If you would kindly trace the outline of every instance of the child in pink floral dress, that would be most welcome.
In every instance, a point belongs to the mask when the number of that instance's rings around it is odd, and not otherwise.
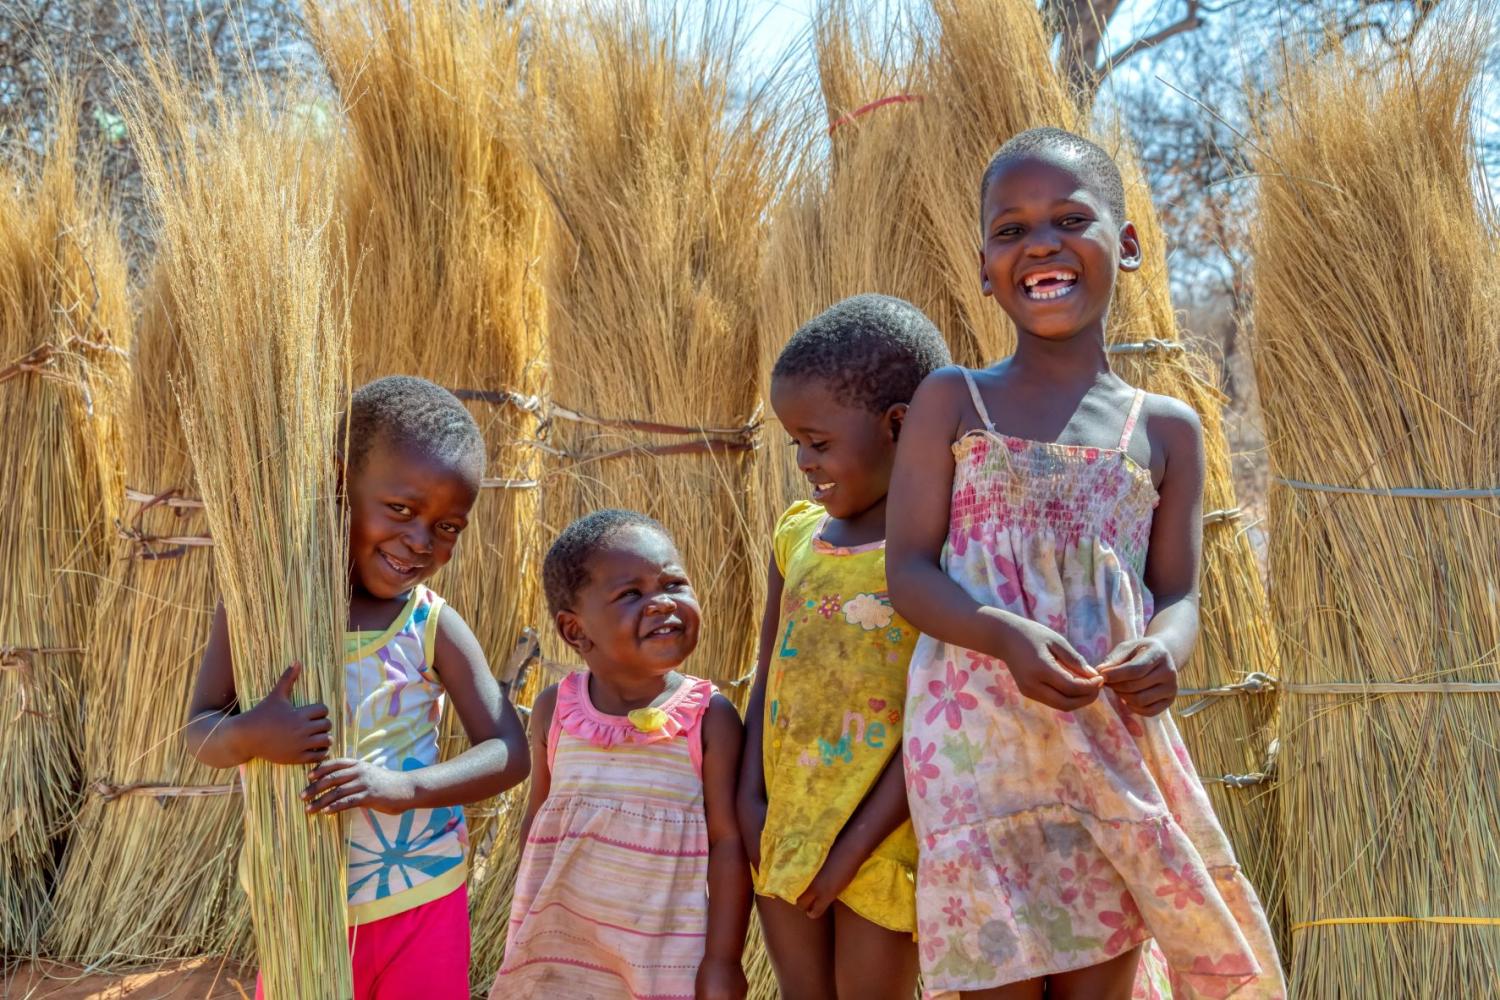
[[[1061,129],[1036,129],[1010,140],[987,167],[982,188],[981,282],[1018,328],[1016,354],[986,370],[940,369],[919,388],[906,419],[891,487],[887,572],[895,608],[922,631],[909,670],[904,753],[909,802],[921,853],[917,877],[918,932],[925,987],[986,1000],[1045,996],[1115,1000],[1170,991],[1178,997],[1281,997],[1285,989],[1264,914],[1233,856],[1167,710],[1177,691],[1176,668],[1190,656],[1197,637],[1203,446],[1197,417],[1184,403],[1131,388],[1109,370],[1103,332],[1117,273],[1140,266],[1140,239],[1124,217],[1122,177],[1104,150]]]

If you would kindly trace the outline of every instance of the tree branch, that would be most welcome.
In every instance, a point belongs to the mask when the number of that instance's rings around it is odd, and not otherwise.
[[[1142,51],[1156,46],[1178,35],[1183,34],[1201,27],[1205,21],[1199,16],[1200,0],[1187,0],[1185,15],[1176,22],[1144,37],[1132,41],[1110,57],[1096,72],[1097,79],[1101,81],[1120,65],[1133,56]]]

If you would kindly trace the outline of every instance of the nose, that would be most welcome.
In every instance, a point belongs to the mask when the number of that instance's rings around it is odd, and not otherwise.
[[[817,466],[816,453],[809,447],[799,444],[797,447],[797,463],[799,470],[805,474],[813,469]]]
[[[1051,226],[1038,226],[1028,234],[1024,249],[1025,255],[1029,257],[1045,257],[1059,252],[1061,248],[1061,242],[1056,231]]]
[[[402,534],[402,542],[415,554],[424,556],[430,555],[433,549],[432,534],[425,526],[417,522],[413,522],[409,526],[407,531]]]
[[[647,607],[648,613],[665,615],[675,611],[677,607],[677,602],[669,593],[662,591],[651,595]]]

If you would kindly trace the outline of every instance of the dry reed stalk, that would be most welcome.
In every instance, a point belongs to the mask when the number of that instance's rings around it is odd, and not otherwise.
[[[162,496],[162,503],[134,500],[125,505],[122,528],[137,537],[116,539],[114,556],[100,592],[85,662],[85,700],[93,706],[111,706],[88,714],[83,727],[85,797],[55,896],[55,914],[47,939],[48,953],[95,966],[139,965],[195,955],[245,951],[249,913],[234,874],[241,843],[241,808],[238,793],[202,795],[177,792],[233,788],[232,777],[201,765],[185,751],[180,732],[216,597],[211,548],[149,539],[202,537],[208,530],[181,427],[174,385],[182,383],[184,358],[164,305],[160,277],[149,289],[135,339],[133,385],[125,447],[126,482],[135,495]],[[152,786],[165,786],[166,797],[156,797]],[[162,851],[162,844],[182,845],[180,850]]]
[[[1285,840],[1293,992],[1300,997],[1456,997],[1494,994],[1500,960],[1500,837],[1497,822],[1500,614],[1494,564],[1500,541],[1500,307],[1493,292],[1500,270],[1494,203],[1482,200],[1474,142],[1475,103],[1485,44],[1493,37],[1494,7],[1480,4],[1477,13],[1440,19],[1415,49],[1379,67],[1337,50],[1289,69],[1254,138],[1260,199],[1254,229],[1254,352],[1272,467],[1270,552],[1273,608],[1284,642],[1280,807]],[[1288,486],[1285,479],[1342,488],[1421,488],[1437,492],[1419,499]],[[1477,693],[1439,693],[1404,686],[1426,682],[1473,682],[1487,686]],[[1476,498],[1442,494],[1457,489],[1489,490]]]
[[[0,423],[7,431],[0,467],[6,502],[0,506],[0,957],[34,954],[50,914],[49,894],[57,853],[78,802],[82,655],[99,577],[108,559],[111,526],[120,493],[118,420],[130,333],[130,309],[124,256],[90,167],[76,165],[76,112],[73,96],[64,90],[53,98],[55,128],[43,153],[8,147],[9,164],[0,171]]]
[[[243,707],[258,703],[289,662],[304,664],[297,697],[332,707],[335,753],[342,752],[343,685],[342,642],[347,620],[347,529],[338,497],[335,424],[347,397],[349,324],[336,299],[344,277],[344,253],[334,197],[338,155],[307,132],[285,127],[273,114],[269,97],[251,80],[240,103],[199,107],[176,74],[156,63],[128,115],[161,222],[159,265],[184,356],[185,375],[178,388],[184,433],[214,542],[214,570],[227,617],[236,686]],[[252,760],[243,770],[245,846],[240,864],[249,893],[257,956],[269,998],[348,998],[352,993],[345,925],[345,838],[339,821],[305,816],[300,798],[306,771]]]
[[[433,586],[466,616],[497,675],[504,672],[525,630],[543,627],[540,591],[540,397],[545,393],[545,299],[541,274],[551,219],[529,163],[512,133],[521,94],[521,37],[517,15],[498,7],[447,0],[417,6],[386,0],[309,6],[314,41],[346,108],[354,150],[343,187],[350,248],[360,263],[350,297],[357,379],[395,372],[419,374],[465,395],[489,445],[487,475],[494,485],[480,497],[455,557]],[[466,809],[474,862],[470,881],[475,947],[472,972],[476,996],[486,994],[499,964],[519,853],[517,838],[524,788]],[[459,752],[468,742],[450,711],[443,736],[444,752]]]
[[[764,310],[762,364],[767,368],[796,326],[837,299],[866,290],[906,297],[934,318],[960,363],[983,366],[1011,351],[1016,335],[1007,317],[981,294],[976,264],[978,179],[988,158],[1007,138],[1028,128],[1049,124],[1076,130],[1088,128],[1053,63],[1047,34],[1034,5],[1021,0],[915,0],[898,24],[911,36],[904,43],[879,38],[844,0],[828,0],[820,9],[817,52],[834,156],[826,163],[811,162],[777,215]],[[1194,407],[1203,421],[1209,464],[1205,511],[1234,511],[1232,470],[1220,412],[1223,400],[1200,357],[1183,348],[1169,294],[1163,237],[1147,190],[1125,139],[1103,142],[1116,152],[1127,180],[1127,208],[1149,254],[1141,271],[1120,278],[1107,335],[1112,346],[1162,341],[1167,347],[1114,356],[1115,367],[1131,383],[1180,398]],[[1235,850],[1276,922],[1277,860],[1273,799],[1264,781],[1238,788],[1219,777],[1263,774],[1273,701],[1263,696],[1231,699],[1180,723]],[[1206,525],[1202,586],[1203,630],[1199,651],[1183,671],[1184,687],[1209,688],[1234,683],[1257,671],[1275,673],[1275,657],[1264,590],[1252,549],[1235,516],[1219,516]],[[805,483],[785,453],[771,453],[760,474],[768,495],[785,503],[805,495]],[[917,98],[904,103],[871,105],[891,96]],[[769,516],[783,508],[767,502]]]

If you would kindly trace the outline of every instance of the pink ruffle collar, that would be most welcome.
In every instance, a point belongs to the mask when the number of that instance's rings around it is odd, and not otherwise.
[[[708,706],[715,690],[713,682],[687,676],[669,698],[660,705],[638,710],[627,716],[608,715],[598,710],[588,696],[588,673],[579,671],[566,676],[559,686],[555,711],[560,727],[570,735],[602,748],[625,744],[644,745],[671,739],[691,730]]]

